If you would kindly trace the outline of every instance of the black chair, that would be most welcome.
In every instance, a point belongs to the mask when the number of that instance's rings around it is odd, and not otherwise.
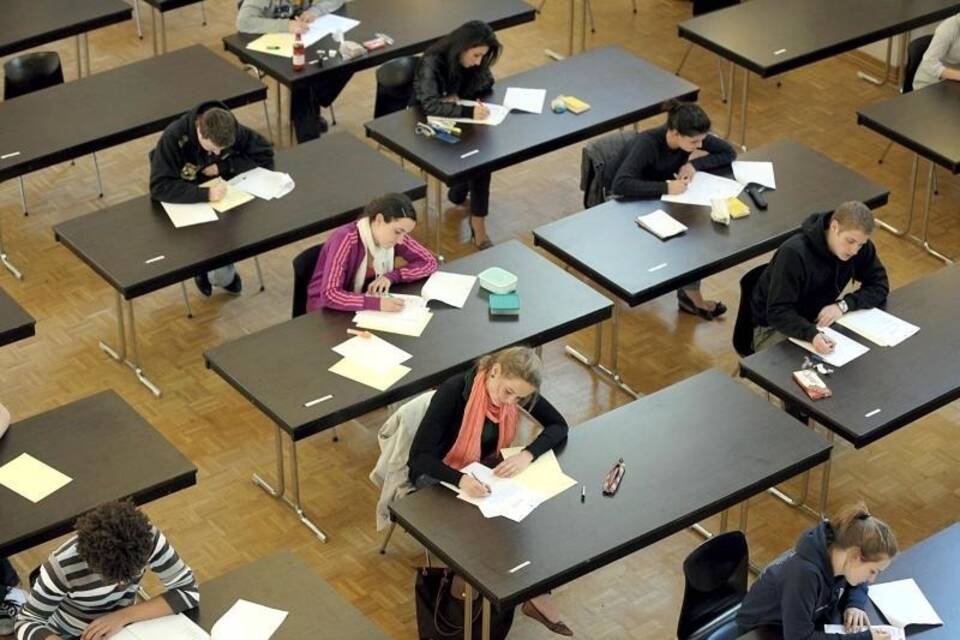
[[[4,100],[10,100],[37,91],[65,83],[60,58],[56,52],[34,52],[15,57],[7,61],[4,65]],[[28,215],[23,176],[19,176],[19,183],[23,214]],[[94,152],[93,157],[98,185],[99,197],[103,197],[103,189],[97,160]]]
[[[324,243],[320,243],[303,251],[296,256],[293,261],[294,283],[293,291],[292,318],[306,314],[307,294],[307,289]]]
[[[755,266],[740,279],[740,299],[733,334],[733,345],[737,353],[742,357],[746,357],[754,353],[753,344],[753,337],[754,325],[751,304],[752,297],[755,286],[767,265]]]
[[[376,75],[377,85],[374,112],[374,119],[391,113],[405,109],[410,103],[413,92],[413,83],[418,62],[418,56],[404,56],[388,61],[377,68]]]
[[[906,94],[912,92],[914,79],[923,57],[932,40],[933,35],[929,34],[916,38],[910,42],[907,48],[907,57],[901,93]],[[893,141],[890,141],[878,161],[879,164],[882,164],[887,154],[893,145]]]
[[[731,531],[717,535],[706,541],[688,555],[684,562],[685,591],[678,622],[677,640],[732,640],[737,637],[736,615],[747,592],[747,575],[749,564],[747,540],[741,531]]]
[[[692,16],[696,17],[710,13],[719,10],[734,6],[739,4],[741,0],[693,0],[692,5]],[[725,85],[723,69],[723,58],[717,57],[720,64],[719,75],[720,80],[721,100],[725,103],[727,99]],[[675,75],[679,75],[695,43],[690,42],[687,47],[675,72]]]

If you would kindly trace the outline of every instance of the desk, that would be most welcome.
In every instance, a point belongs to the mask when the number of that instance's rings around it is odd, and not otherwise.
[[[282,130],[279,84],[291,89],[322,82],[333,74],[352,73],[379,65],[399,56],[419,54],[435,41],[469,20],[481,20],[497,31],[533,21],[536,13],[533,7],[522,0],[353,0],[335,13],[361,21],[359,25],[345,34],[348,40],[361,42],[374,38],[376,32],[384,32],[394,39],[394,44],[348,61],[338,57],[323,64],[307,64],[302,72],[294,72],[289,58],[247,50],[246,45],[261,35],[237,33],[223,38],[224,48],[239,58],[242,63],[251,65],[277,81],[277,130]],[[337,50],[338,46],[329,35],[307,50],[307,62],[317,59],[317,50]]]
[[[760,397],[718,370],[709,370],[572,428],[559,460],[565,472],[587,486],[587,500],[581,504],[579,490],[567,490],[538,507],[520,524],[504,518],[485,519],[476,507],[460,500],[448,489],[434,485],[395,502],[389,509],[397,523],[459,574],[485,597],[484,615],[491,605],[505,609],[594,571],[727,508],[828,459],[831,448],[822,438],[772,407]],[[613,462],[622,456],[628,468],[616,497],[602,497],[599,484]],[[529,560],[530,565],[511,574],[509,570]]]
[[[439,253],[439,214],[442,210],[440,183],[460,182],[472,175],[493,172],[660,113],[669,99],[696,100],[699,90],[696,86],[657,67],[618,47],[607,47],[592,50],[496,81],[491,103],[502,103],[505,91],[510,86],[544,88],[547,95],[542,115],[512,112],[503,123],[495,127],[480,125],[464,125],[460,143],[452,145],[415,134],[415,124],[425,118],[419,109],[409,109],[378,118],[364,125],[368,136],[436,177],[437,247]],[[553,114],[548,101],[560,93],[573,95],[589,103],[592,108],[579,116],[571,113]],[[462,154],[479,148],[479,152],[463,159]]]
[[[754,0],[682,22],[678,27],[679,35],[743,68],[740,145],[745,145],[750,72],[764,78],[771,77],[946,18],[960,12],[960,0],[887,0],[865,4],[860,2],[828,0]],[[727,102],[727,138],[731,131],[734,88],[734,69],[732,65],[730,77],[730,98]],[[905,60],[906,38],[899,60]]]
[[[0,122],[18,124],[0,128],[0,156],[18,152],[15,156],[0,160],[0,182],[68,160],[163,130],[168,124],[204,100],[217,99],[234,108],[266,99],[265,86],[204,47],[197,45],[93,75],[78,81],[60,85],[0,103]],[[3,263],[18,279],[23,276],[8,262]],[[4,248],[0,239],[0,254]]]
[[[343,598],[318,575],[287,550],[261,559],[202,584],[198,624],[209,632],[216,621],[240,598],[266,606],[288,611],[289,615],[270,640],[303,640],[307,638],[319,640],[386,640],[387,636],[380,631],[350,603]]]
[[[115,288],[119,334],[119,351],[101,341],[100,347],[115,360],[129,364],[141,382],[159,396],[161,391],[144,374],[140,364],[133,310],[133,299],[190,278],[195,274],[256,255],[327,230],[350,221],[374,198],[388,192],[402,192],[417,200],[425,194],[424,183],[352,135],[341,132],[304,145],[278,151],[275,160],[278,169],[290,174],[297,186],[289,195],[273,201],[254,200],[221,216],[220,222],[176,229],[160,204],[144,196],[54,226],[55,237]],[[123,301],[129,310],[132,360],[127,361]],[[124,251],[117,251],[117,237],[123,238]],[[322,167],[322,179],[317,180],[318,168]],[[184,299],[189,303],[184,286]]]
[[[193,4],[200,4],[201,17],[203,26],[207,24],[203,0],[144,0],[151,8],[152,42],[154,55],[167,52],[167,47],[165,25],[165,12]],[[138,34],[142,34],[142,28],[140,24],[139,7],[139,0],[133,0],[137,13],[137,20]],[[159,14],[160,30],[157,29],[157,18]]]
[[[317,311],[241,338],[204,353],[207,365],[276,424],[277,490],[256,475],[253,481],[277,498],[284,497],[283,433],[291,440],[292,501],[288,500],[303,521],[324,542],[327,537],[304,513],[300,505],[296,450],[297,441],[343,422],[432,388],[452,375],[468,368],[478,357],[516,344],[540,345],[610,317],[612,302],[515,240],[443,265],[444,271],[474,275],[494,264],[518,275],[522,309],[518,319],[489,318],[486,293],[475,283],[473,292],[462,310],[434,303],[434,316],[419,339],[384,332],[381,337],[414,356],[405,364],[413,370],[384,393],[326,371],[341,358],[331,348],[347,339],[346,329],[352,326],[353,312]],[[422,282],[397,288],[401,292],[418,292]],[[331,399],[305,408],[305,402],[332,394]]]
[[[631,306],[639,305],[690,283],[746,261],[774,249],[795,232],[811,213],[832,210],[846,200],[861,200],[874,208],[887,203],[889,191],[800,143],[783,140],[753,150],[741,157],[745,160],[768,160],[774,163],[779,189],[765,192],[769,209],[760,212],[746,194],[740,199],[751,207],[751,215],[744,219],[735,220],[727,227],[713,223],[706,207],[668,203],[657,200],[633,201],[611,201],[537,228],[533,232],[535,244],[576,269]],[[636,225],[636,217],[662,208],[690,228],[684,235],[663,241]],[[610,368],[601,367],[602,335],[598,325],[594,358],[589,360],[568,348],[568,352],[631,394],[628,386],[621,384],[617,362],[618,342],[616,315],[613,311]]]
[[[0,288],[0,347],[35,335],[35,320],[8,295],[4,290]]]
[[[883,228],[901,237],[908,234],[912,225],[917,184],[918,156],[929,159],[922,237],[918,239],[927,252],[948,263],[953,261],[931,246],[928,237],[928,227],[933,187],[933,174],[935,165],[943,166],[954,174],[960,173],[960,90],[960,86],[955,82],[945,81],[865,107],[857,112],[857,122],[914,152],[911,179],[910,200],[907,225],[902,231],[882,221],[877,221]]]
[[[960,267],[952,266],[941,270],[894,291],[889,295],[887,311],[920,327],[920,331],[896,347],[880,347],[842,327],[836,329],[871,348],[869,352],[840,368],[825,379],[834,396],[813,403],[792,379],[792,372],[800,367],[806,351],[789,342],[778,344],[741,360],[741,374],[777,397],[794,402],[830,431],[827,436],[839,435],[859,449],[905,426],[960,397],[960,378],[957,374],[956,354],[960,352],[960,337],[952,321],[960,311],[960,299],[953,292],[960,290]],[[830,473],[826,468],[819,512],[824,513]]]
[[[0,443],[0,466],[26,452],[73,478],[71,482],[36,505],[4,487],[0,487],[0,556],[11,555],[70,532],[77,517],[106,501],[131,498],[140,505],[196,484],[197,468],[113,391],[104,391],[33,417],[15,422]]]
[[[87,76],[91,72],[87,32],[96,29],[128,20],[131,16],[132,8],[121,0],[4,0],[0,12],[0,57],[76,35],[77,77],[83,77],[81,58],[85,61]]]

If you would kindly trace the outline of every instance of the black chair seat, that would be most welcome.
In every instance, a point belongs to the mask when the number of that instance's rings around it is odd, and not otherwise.
[[[8,100],[40,90],[65,83],[60,58],[56,52],[34,52],[15,57],[7,61],[4,65],[4,100]]]
[[[294,280],[292,310],[293,319],[306,313],[307,297],[307,289],[323,246],[322,242],[303,251],[294,258],[293,262]]]
[[[741,604],[738,603],[728,611],[719,615],[718,617],[702,628],[694,631],[688,636],[687,640],[733,640],[738,637],[738,626],[736,623],[736,616]]]
[[[413,83],[419,58],[415,56],[405,56],[388,61],[376,69],[377,88],[374,113],[374,117],[377,118],[406,108],[410,103],[413,91]]]

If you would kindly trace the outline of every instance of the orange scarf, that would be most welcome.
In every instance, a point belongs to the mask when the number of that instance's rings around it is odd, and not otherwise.
[[[481,459],[481,438],[486,417],[500,426],[497,447],[498,452],[512,442],[516,433],[519,413],[515,404],[498,407],[491,402],[486,385],[486,370],[477,370],[466,406],[457,438],[453,446],[443,459],[444,464],[458,470]]]

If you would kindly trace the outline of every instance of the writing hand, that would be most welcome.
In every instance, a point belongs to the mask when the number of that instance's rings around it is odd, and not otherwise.
[[[677,179],[668,181],[668,195],[678,195],[683,193],[687,190],[688,186],[688,182],[686,181]]]
[[[477,101],[474,107],[473,112],[473,118],[479,120],[484,120],[489,116],[490,112],[488,107],[481,102]]]
[[[835,343],[825,335],[819,332],[813,339],[812,344],[817,353],[822,354],[828,354],[833,352],[835,347]]]
[[[696,172],[696,170],[691,163],[688,162],[681,167],[675,177],[688,182],[692,180]]]
[[[227,191],[227,187],[226,183],[219,183],[208,188],[208,198],[210,202],[217,202],[223,199],[226,195]]]
[[[474,478],[468,474],[463,474],[458,484],[460,490],[468,495],[468,496],[478,498],[490,495],[490,491],[489,487]]]

